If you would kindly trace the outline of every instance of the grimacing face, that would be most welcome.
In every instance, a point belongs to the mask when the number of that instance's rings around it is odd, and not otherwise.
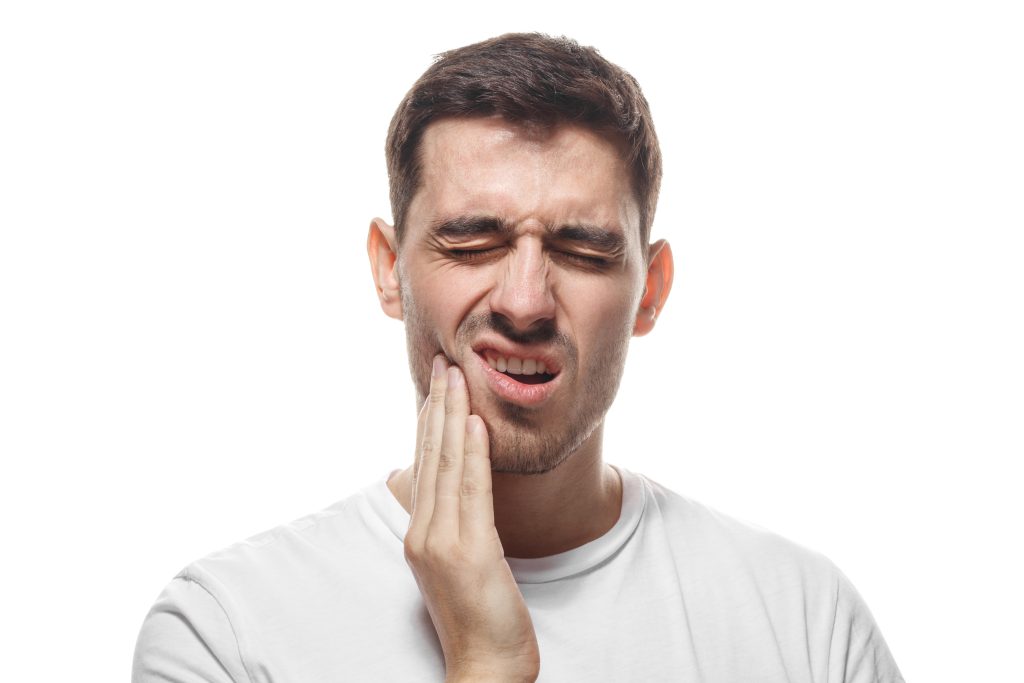
[[[383,310],[405,322],[411,372],[421,404],[428,392],[432,357],[440,351],[464,372],[472,411],[485,421],[490,439],[493,471],[535,475],[553,469],[594,436],[619,387],[630,336],[649,332],[671,285],[671,253],[663,241],[650,246],[640,244],[638,204],[618,144],[589,129],[565,123],[546,130],[514,124],[499,117],[443,119],[429,124],[421,140],[422,181],[408,209],[405,231],[399,246],[392,228],[378,218],[371,226],[368,248]]]

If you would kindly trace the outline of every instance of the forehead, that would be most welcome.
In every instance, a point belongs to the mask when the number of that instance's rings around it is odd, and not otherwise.
[[[409,226],[415,230],[438,219],[472,215],[497,216],[517,225],[534,221],[544,225],[585,223],[622,231],[629,242],[639,242],[639,210],[621,145],[588,128],[570,124],[541,127],[516,124],[499,117],[446,119],[429,124],[421,141],[420,158],[422,172],[420,187],[409,208]]]

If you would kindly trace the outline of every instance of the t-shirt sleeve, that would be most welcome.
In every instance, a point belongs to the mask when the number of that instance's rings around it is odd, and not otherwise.
[[[250,679],[243,664],[234,630],[228,617],[218,600],[201,584],[188,576],[179,576],[172,581],[161,594],[144,620],[137,642],[133,662],[132,683],[250,683]]]
[[[828,683],[905,683],[903,678],[877,625],[866,604],[847,577],[838,571],[838,583],[835,616],[830,648]]]

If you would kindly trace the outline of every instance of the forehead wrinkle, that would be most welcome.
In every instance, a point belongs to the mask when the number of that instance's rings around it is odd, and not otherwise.
[[[544,186],[538,169],[545,161],[534,158],[528,167],[521,162],[529,157],[513,153],[502,153],[501,145],[485,145],[478,147],[467,147],[462,141],[451,144],[437,145],[431,150],[429,160],[425,165],[422,189],[431,196],[433,207],[439,214],[510,214],[523,207],[524,196],[539,201],[543,195]],[[531,187],[524,192],[522,186],[527,181]]]
[[[638,224],[639,212],[629,173],[617,141],[584,127],[571,124],[529,128],[499,119],[476,119],[486,125],[464,136],[459,128],[468,122],[464,119],[443,119],[427,126],[421,146],[423,169],[420,191],[414,199],[425,200],[431,206],[419,206],[435,216],[476,215],[502,216],[518,224],[531,219],[544,223],[569,225],[577,223],[620,227],[627,242],[634,242],[625,232],[626,227]],[[616,169],[611,177],[601,177],[600,187],[586,180],[585,170],[596,160],[609,159]],[[614,208],[601,201],[599,196],[620,195],[622,200]],[[573,179],[567,183],[556,180],[560,176]],[[612,207],[616,216],[607,215]]]

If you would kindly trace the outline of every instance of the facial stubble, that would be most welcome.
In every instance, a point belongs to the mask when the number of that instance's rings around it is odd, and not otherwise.
[[[551,328],[522,333],[512,330],[502,317],[491,314],[468,315],[457,328],[454,349],[446,349],[437,332],[437,325],[424,318],[407,290],[403,287],[402,296],[410,369],[417,393],[417,410],[429,391],[430,371],[433,356],[440,351],[453,363],[463,368],[478,361],[472,348],[472,341],[485,330],[520,343],[547,342],[558,348],[564,360],[562,382],[572,382],[574,386],[561,386],[559,392],[576,390],[575,395],[563,400],[569,411],[561,421],[554,421],[549,406],[534,408],[514,404],[491,394],[475,397],[473,384],[467,381],[471,410],[484,419],[488,431],[492,472],[525,475],[544,474],[561,465],[589,439],[599,427],[617,392],[621,379],[632,328],[624,325],[617,335],[595,350],[587,368],[580,368],[578,350],[570,337]]]

